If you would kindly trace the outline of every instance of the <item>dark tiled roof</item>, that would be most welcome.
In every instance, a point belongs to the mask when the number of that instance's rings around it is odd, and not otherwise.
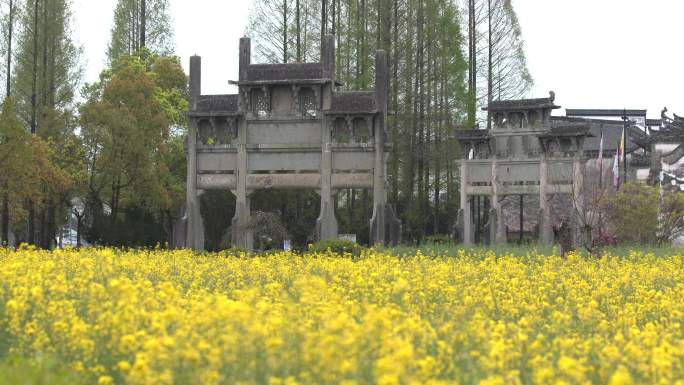
[[[622,116],[631,117],[645,117],[648,110],[632,109],[566,109],[566,116],[583,117],[624,117]]]
[[[647,119],[646,121],[646,125],[650,127],[656,127],[654,126],[660,127],[662,124],[662,119]]]
[[[238,94],[233,94],[231,95],[203,95],[198,100],[196,112],[208,113],[213,112],[238,112]]]
[[[375,102],[375,92],[371,91],[352,91],[350,92],[337,92],[333,94],[331,108],[330,112],[370,113],[376,112],[377,108]]]
[[[566,123],[562,124],[556,124],[542,134],[541,137],[561,137],[584,136],[590,136],[591,134],[589,125],[585,123]]]
[[[681,143],[684,136],[684,119],[675,115],[675,120],[666,120],[661,127],[656,130],[652,130],[650,138],[652,142],[657,143]]]
[[[555,109],[560,107],[554,104],[554,98],[538,98],[536,99],[506,100],[496,101],[491,102],[488,108],[485,108],[485,110],[495,111],[504,110],[520,110],[531,109],[548,108]]]
[[[663,159],[667,164],[672,165],[676,164],[683,156],[684,158],[684,144],[680,145],[672,151],[668,153],[663,155]]]
[[[322,63],[290,63],[286,64],[258,64],[250,65],[247,69],[247,81],[274,81],[297,80],[317,80],[327,78],[324,75],[324,69]]]
[[[584,142],[584,147],[585,151],[598,151],[600,146],[600,138],[602,133],[604,138],[604,151],[611,152],[615,152],[619,145],[624,125],[623,121],[612,120],[592,119],[588,119],[569,117],[552,117],[552,126],[558,126],[582,123],[589,124],[591,136],[586,138]],[[631,126],[627,131],[626,147],[628,153],[633,151],[639,147],[637,144],[645,137],[645,133],[637,127]]]
[[[489,130],[473,129],[465,129],[463,130],[456,130],[455,133],[457,139],[462,141],[479,140],[483,140],[489,137]]]

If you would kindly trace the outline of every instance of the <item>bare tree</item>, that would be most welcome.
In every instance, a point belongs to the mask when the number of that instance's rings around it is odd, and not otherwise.
[[[302,55],[301,43],[302,33],[301,11],[307,12],[305,1],[300,0],[295,3],[287,0],[264,0],[255,2],[247,27],[247,32],[255,41],[255,52],[258,61],[273,63],[293,61],[301,61]],[[294,34],[287,34],[292,27],[291,22],[293,12],[296,18],[296,24]],[[289,49],[298,42],[299,49]],[[295,36],[295,42],[291,41],[293,35]],[[296,9],[292,9],[294,4]]]
[[[468,24],[469,37],[468,41],[469,75],[468,87],[469,93],[469,111],[468,120],[472,125],[477,110],[494,100],[518,99],[526,96],[533,84],[533,79],[528,70],[525,55],[521,29],[514,9],[511,0],[460,0],[464,14],[467,10],[468,17],[464,19]]]
[[[281,218],[281,214],[276,212],[270,212],[256,211],[251,214],[250,220],[244,225],[244,231],[253,235],[256,241],[257,248],[263,250],[275,244],[281,245],[283,240],[288,239],[289,234]]]
[[[570,229],[574,234],[573,238],[575,246],[580,246],[594,255],[599,255],[601,246],[605,243],[608,228],[607,217],[607,200],[614,191],[611,182],[611,176],[608,162],[604,162],[600,172],[596,159],[584,159],[580,161],[572,161],[571,165],[566,163],[564,167],[558,167],[557,170],[565,170],[550,173],[549,178],[554,181],[549,201],[552,216],[551,221],[555,231],[559,231],[562,224],[570,224]],[[561,191],[561,186],[571,186],[570,191]]]

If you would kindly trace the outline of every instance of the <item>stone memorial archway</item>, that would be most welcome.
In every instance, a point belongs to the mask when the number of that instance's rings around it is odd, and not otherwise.
[[[492,244],[507,243],[507,232],[504,223],[501,202],[503,197],[532,195],[539,196],[537,237],[541,243],[550,244],[554,238],[551,220],[550,196],[559,194],[572,196],[576,211],[582,211],[585,158],[584,140],[591,135],[589,121],[552,123],[551,112],[559,107],[554,104],[555,97],[553,93],[548,98],[501,101],[494,101],[487,107],[493,128],[485,130],[461,130],[457,132],[462,154],[460,175],[461,207],[455,227],[458,239],[466,245],[472,245],[474,241],[472,206],[476,197],[489,197],[490,206],[485,238]]]
[[[373,214],[370,226],[372,243],[398,244],[401,226],[387,200],[387,164],[390,148],[386,140],[388,84],[386,56],[382,50],[376,53],[375,90],[370,92],[335,92],[335,50],[333,36],[325,36],[322,46],[321,63],[251,64],[251,44],[249,38],[241,38],[240,45],[238,95],[201,95],[201,59],[195,55],[190,62],[190,103],[187,157],[188,161],[185,246],[197,250],[204,250],[204,233],[198,198],[204,190],[220,189],[232,191],[236,198],[236,211],[232,227],[232,245],[252,250],[252,236],[247,226],[250,216],[250,194],[257,189],[314,188],[321,197],[320,213],[316,226],[316,236],[319,241],[338,237],[338,228],[333,205],[333,195],[338,189],[353,188],[373,189]]]

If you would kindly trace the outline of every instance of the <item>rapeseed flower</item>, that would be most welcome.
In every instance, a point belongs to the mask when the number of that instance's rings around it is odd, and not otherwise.
[[[684,257],[661,258],[637,252],[623,258],[607,256],[598,261],[574,255],[567,257],[531,255],[524,258],[460,250],[456,257],[415,255],[403,259],[372,249],[354,261],[326,253],[304,256],[284,252],[262,257],[228,258],[182,251],[122,251],[113,249],[44,251],[27,246],[15,251],[0,249],[0,334],[5,335],[11,353],[26,355],[56,354],[69,366],[98,384],[355,384],[684,384],[684,301]]]

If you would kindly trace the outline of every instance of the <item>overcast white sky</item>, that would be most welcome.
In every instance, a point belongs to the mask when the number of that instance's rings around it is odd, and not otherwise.
[[[684,115],[684,22],[684,0],[514,0],[525,40],[528,65],[537,83],[530,97],[545,97],[550,89],[556,92],[556,103],[568,108],[648,108],[650,117],[659,117],[663,106],[680,115]],[[196,54],[203,57],[203,94],[235,92],[228,85],[228,80],[236,79],[238,71],[238,40],[244,33],[251,0],[170,0],[175,31],[176,51],[186,67],[190,56]],[[86,81],[93,82],[104,65],[106,47],[108,43],[115,0],[74,0],[77,38],[84,47],[86,64]]]

